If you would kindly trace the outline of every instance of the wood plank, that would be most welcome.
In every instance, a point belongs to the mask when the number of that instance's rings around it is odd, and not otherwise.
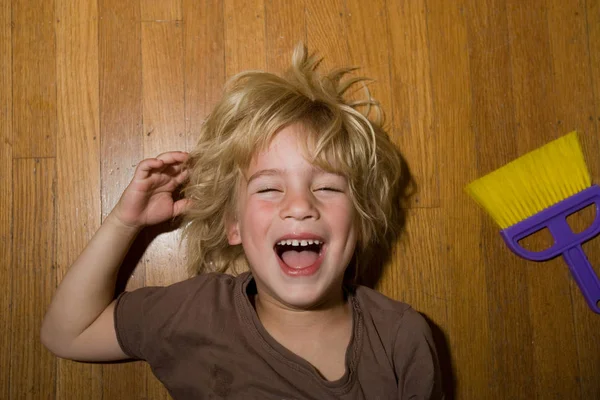
[[[151,23],[146,21],[142,26],[142,38],[143,125],[144,158],[153,157],[166,151],[177,150],[185,150],[186,144],[184,110],[183,39],[183,29],[180,22]],[[145,230],[146,240],[150,245],[146,250],[144,257],[146,276],[145,286],[166,285],[182,280],[187,277],[183,261],[183,253],[178,251],[179,231],[166,231],[171,228],[168,223]],[[149,376],[147,382],[148,399],[169,399],[167,391],[154,377]]]
[[[433,113],[431,95],[431,76],[427,38],[426,12],[424,0],[418,2],[387,2],[387,9],[390,50],[391,84],[393,99],[392,119],[394,128],[398,133],[398,143],[403,150],[414,175],[418,188],[417,194],[412,198],[413,207],[439,207],[438,161],[434,157],[441,150],[437,150],[438,139],[432,135]]]
[[[369,91],[372,97],[381,103],[381,110],[384,116],[388,118],[389,132],[393,140],[398,140],[399,134],[391,129],[392,101],[390,83],[389,40],[385,1],[379,0],[368,2],[357,0],[346,0],[346,25],[350,58],[353,64],[361,68],[355,74],[375,80],[372,84],[368,84]],[[356,97],[365,98],[364,94],[362,90],[356,93]],[[371,113],[372,118],[376,115]]]
[[[12,169],[13,147],[12,114],[12,47],[11,16],[11,2],[1,2],[0,7],[0,69],[1,73],[0,78],[0,210],[4,210],[0,214],[0,287],[4,288],[0,294],[0,309],[6,310],[0,314],[0,326],[7,327],[11,330],[11,300],[13,295],[11,283],[13,274],[12,253],[12,229],[13,219],[12,210],[13,190]],[[9,398],[11,354],[11,335],[5,334],[0,337],[0,398]]]
[[[264,70],[266,66],[265,47],[265,39],[264,0],[225,0],[224,5],[225,27],[224,33],[225,41],[225,47],[226,77],[228,78],[240,72],[247,70]]]
[[[393,252],[393,267],[386,268],[382,282],[387,282],[377,288],[390,297],[407,303],[426,315],[437,324],[446,325],[446,290],[442,272],[438,270],[438,262],[440,254],[439,241],[436,237],[436,232],[430,227],[438,225],[440,217],[440,209],[435,208],[431,209],[414,209],[408,215],[407,228],[404,236]]]
[[[478,173],[483,175],[502,166],[517,156],[517,147],[515,141],[515,123],[510,67],[509,40],[505,1],[501,0],[467,0],[465,6],[469,43],[469,65],[472,93],[472,126],[476,139]],[[481,241],[482,263],[486,271],[489,327],[491,347],[490,366],[491,385],[485,393],[491,398],[535,398],[535,388],[531,383],[534,360],[532,345],[533,336],[529,310],[526,262],[509,252],[498,234],[498,226],[486,215],[482,220]]]
[[[488,304],[485,269],[482,264],[479,233],[481,229],[482,214],[476,204],[468,199],[463,189],[467,184],[478,177],[476,137],[471,125],[472,111],[467,24],[464,8],[464,1],[452,2],[441,0],[427,0],[427,23],[429,29],[433,107],[435,111],[434,124],[435,136],[439,138],[439,149],[453,149],[438,154],[439,166],[440,195],[441,214],[440,229],[442,250],[439,261],[440,266],[448,270],[448,322],[446,327],[449,338],[449,347],[455,369],[444,374],[446,390],[458,399],[475,399],[486,393],[491,382],[489,366],[491,354],[490,335],[486,307],[473,307],[474,304]]]
[[[585,10],[589,51],[592,89],[594,94],[594,109],[591,115],[595,117],[595,131],[592,127],[584,139],[587,161],[595,184],[600,184],[600,161],[595,155],[600,154],[600,25],[596,22],[600,20],[600,0],[585,1]],[[600,375],[600,365],[597,335],[600,330],[600,319],[590,314],[588,310],[583,311],[582,305],[575,305],[575,311],[579,350],[580,368],[582,372],[582,399],[600,397],[600,382],[594,378]],[[600,276],[600,249],[597,238],[592,241],[586,243],[583,247],[593,265],[598,276]],[[575,103],[568,104],[567,99],[571,97],[563,97],[566,106],[576,107]],[[577,77],[571,74],[570,79],[577,79]],[[567,62],[566,56],[562,62]],[[556,74],[557,82],[560,77]],[[564,88],[568,88],[566,81]],[[577,112],[576,108],[571,112]]]
[[[446,386],[451,387],[451,376],[452,370],[446,334],[442,328],[447,326],[447,290],[448,274],[446,268],[440,268],[439,260],[442,255],[439,240],[435,237],[437,233],[434,227],[438,227],[442,216],[441,209],[415,209],[410,212],[401,242],[395,249],[391,265],[384,269],[384,274],[378,286],[381,291],[393,298],[409,303],[426,317],[433,332]],[[388,23],[386,3],[381,1],[368,4],[354,0],[347,0],[346,5],[346,26],[348,38],[360,38],[360,40],[347,40],[353,64],[363,66],[357,74],[377,80],[375,84],[369,85],[372,96],[379,100],[390,118],[394,103],[391,95],[389,51],[391,47],[388,41],[394,40],[387,34],[392,28]],[[410,149],[402,146],[408,142],[402,140],[400,132],[388,121],[387,126],[393,139],[405,155]]]
[[[552,83],[552,67],[548,25],[537,22],[546,18],[547,10],[545,2],[523,2],[507,0],[507,15],[509,34],[508,45],[510,46],[514,104],[517,127],[516,143],[519,154],[524,154],[554,139],[559,135],[554,120],[556,115]],[[560,258],[542,264],[531,262],[526,265],[530,316],[533,329],[533,339],[534,371],[529,375],[539,398],[561,398],[570,397],[579,390],[577,360],[573,355],[577,353],[572,314],[571,296],[568,285],[569,277],[568,270]],[[550,245],[542,235],[534,235],[528,242],[528,246],[540,249],[546,248]]]
[[[306,35],[305,4],[304,0],[292,0],[283,2],[275,0],[266,0],[265,5],[266,61],[266,67],[267,71],[275,73],[281,73],[291,66],[291,59],[294,47],[300,42],[306,43]]]
[[[12,282],[12,309],[9,335],[11,339],[10,390],[8,398],[55,398],[56,357],[44,348],[39,339],[42,320],[56,286],[56,222],[55,213],[56,181],[55,160],[51,158],[15,160],[13,164],[13,193],[14,199],[12,213],[14,220],[12,251],[12,265],[19,270]]]
[[[340,0],[332,0],[325,2],[318,0],[306,0],[305,11],[306,9],[306,38],[309,51],[318,53],[323,59],[319,68],[323,73],[335,68],[348,67],[351,62],[348,55],[348,39],[346,30],[345,13],[344,3]]]
[[[579,131],[588,166],[594,183],[600,183],[600,160],[597,156],[600,152],[600,143],[598,127],[600,119],[600,36],[600,1],[583,1],[563,2],[555,0],[548,0],[548,16],[553,72],[553,85],[555,108],[555,122],[561,135],[575,129]],[[600,329],[600,318],[589,309],[575,282],[569,277],[573,307],[573,318],[577,342],[577,353],[561,346],[557,350],[562,358],[578,356],[579,365],[578,378],[581,389],[581,399],[600,398],[600,382],[597,378],[600,374],[600,344],[598,340]],[[600,237],[586,243],[582,246],[598,276],[600,276]],[[578,218],[574,228],[582,230],[591,224],[591,215],[582,213],[582,218]],[[559,267],[566,268],[562,261]]]
[[[56,150],[56,73],[54,19],[54,1],[33,0],[27,1],[18,1],[12,0],[13,45],[13,64],[12,68],[13,84],[13,116],[14,146],[13,151],[15,157],[54,157]]]
[[[536,23],[533,27],[532,22],[543,20],[546,16],[546,5],[541,1],[524,3],[514,0],[507,0],[507,17],[509,36],[505,44],[510,49],[511,59],[510,66],[513,78],[513,94],[517,132],[517,150],[520,155],[539,147],[558,136],[554,119],[550,116],[554,114],[554,107],[551,82],[552,70],[548,25]]]
[[[182,21],[182,0],[140,0],[141,15],[142,21]]]
[[[99,127],[98,112],[98,32],[97,27],[98,15],[96,3],[56,0],[56,60],[57,82],[57,157],[56,161],[57,175],[57,230],[62,233],[57,237],[57,280],[61,281],[72,263],[79,255],[100,225]],[[77,363],[65,360],[58,360],[57,397],[70,396],[77,398],[101,398],[101,369],[99,365]]]
[[[144,158],[155,157],[161,153],[174,150],[185,150],[186,143],[185,136],[183,58],[183,31],[181,23],[177,22],[167,23],[142,23],[143,102],[143,122]],[[166,285],[185,278],[181,265],[172,258],[176,253],[176,235],[168,234],[157,238],[148,249],[146,255],[146,285]]]
[[[352,100],[365,100],[367,96],[366,89],[361,85],[366,84],[370,97],[380,103],[380,111],[359,106],[359,111],[366,114],[373,120],[380,118],[392,141],[398,143],[399,134],[393,127],[391,122],[392,104],[390,83],[389,42],[385,1],[378,0],[367,3],[359,0],[346,0],[343,21],[345,25],[348,47],[348,57],[351,61],[341,66],[354,66],[360,68],[351,75],[365,77],[370,80],[357,85],[347,93],[346,99]],[[396,292],[396,285],[402,286],[402,280],[398,281],[398,277],[386,279],[383,275],[379,282],[373,282],[385,291]],[[400,254],[383,268],[384,272],[388,268],[392,270],[401,269],[405,261]],[[376,278],[378,274],[376,272],[372,275]]]
[[[600,137],[600,25],[596,22],[600,20],[600,0],[589,0],[585,2],[586,9],[584,10],[586,17],[586,25],[587,29],[584,35],[588,36],[589,56],[589,60],[591,77],[590,77],[594,95],[594,112],[595,118],[596,138]],[[598,177],[600,174],[600,165],[596,164],[591,166],[594,176]],[[558,80],[558,75],[555,76]]]
[[[99,63],[100,85],[99,89],[101,153],[101,179],[103,184],[101,190],[102,220],[110,213],[132,178],[137,164],[144,158],[142,134],[142,70],[141,47],[141,27],[139,23],[139,5],[134,2],[123,2],[116,0],[102,0],[99,4],[100,21],[99,26]],[[127,291],[144,286],[144,267],[141,265],[128,279]]]
[[[102,186],[97,189],[101,192],[102,219],[106,218],[131,180],[136,166],[144,158],[142,134],[142,75],[140,7],[139,2],[123,2],[119,0],[101,0],[99,4],[99,40],[100,108],[101,166],[100,170]],[[135,393],[136,398],[146,398],[146,376],[152,372],[142,362],[102,365],[102,397],[108,399],[122,398],[125,393]],[[145,268],[142,262],[138,262],[145,248],[144,238],[140,236],[140,240],[135,241],[123,265],[119,280],[117,292],[143,287],[145,282]]]
[[[144,126],[143,131],[145,157],[153,157],[165,151],[182,149],[184,145],[183,66],[183,33],[182,24],[178,22],[169,22],[165,23],[142,23],[143,109]]]
[[[202,123],[222,94],[225,80],[224,13],[223,1],[215,0],[200,2],[193,0],[184,0],[183,4],[185,20],[184,28],[185,64],[185,113],[187,149],[192,149],[197,142]]]

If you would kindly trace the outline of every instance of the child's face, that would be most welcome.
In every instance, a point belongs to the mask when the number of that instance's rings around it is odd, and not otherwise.
[[[357,240],[354,209],[345,177],[318,169],[306,160],[301,142],[306,140],[306,135],[300,125],[290,125],[277,134],[267,150],[256,155],[244,175],[239,190],[236,219],[228,227],[229,244],[242,244],[255,279],[261,298],[267,296],[287,307],[296,308],[306,308],[330,301],[340,295],[344,272],[352,257]]]

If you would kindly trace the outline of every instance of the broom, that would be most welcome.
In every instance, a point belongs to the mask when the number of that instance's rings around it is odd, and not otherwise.
[[[508,247],[516,254],[531,261],[545,261],[561,255],[568,265],[571,273],[590,308],[596,313],[600,313],[600,282],[582,248],[582,244],[591,239],[600,233],[600,187],[592,184],[576,132],[571,133],[545,145],[470,183],[465,190],[479,205],[485,209],[501,228],[501,234]],[[531,251],[524,248],[519,244],[520,240],[544,228],[548,229],[555,242],[550,248],[540,251]],[[596,217],[591,226],[579,233],[574,233],[565,218],[595,203]]]

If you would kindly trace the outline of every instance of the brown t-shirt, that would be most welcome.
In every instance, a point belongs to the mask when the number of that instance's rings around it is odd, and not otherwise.
[[[250,272],[235,277],[225,274],[209,273],[166,287],[148,287],[124,293],[118,299],[115,311],[115,327],[120,346],[129,357],[147,361],[155,374],[175,399],[246,399],[442,399],[438,363],[430,329],[422,316],[407,305],[390,299],[371,289],[360,286],[348,289],[348,298],[353,308],[353,332],[346,354],[346,373],[337,381],[328,381],[309,363],[274,340],[263,327],[248,297],[257,288]]]

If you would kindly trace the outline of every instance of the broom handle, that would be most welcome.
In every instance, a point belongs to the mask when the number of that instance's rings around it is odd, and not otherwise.
[[[590,308],[595,312],[600,314],[600,281],[589,261],[580,244],[569,249],[563,253],[563,257],[567,264],[573,277],[580,289]]]

